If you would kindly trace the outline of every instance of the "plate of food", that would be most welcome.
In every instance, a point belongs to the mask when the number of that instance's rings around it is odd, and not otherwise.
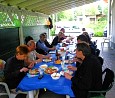
[[[46,58],[48,59],[43,59],[44,62],[51,62],[52,60],[52,58]]]
[[[71,75],[73,74],[73,71],[71,71],[67,69],[68,70],[64,70],[60,71],[60,73],[63,77],[64,76],[64,72],[65,72]]]
[[[55,62],[53,63],[57,64],[61,64],[61,60],[59,59],[60,60],[55,60]]]
[[[52,79],[56,80],[60,78],[61,74],[60,76],[60,73],[55,73],[51,74]]]
[[[45,69],[45,73],[48,74],[52,74],[58,72],[58,68],[54,66],[55,67],[48,67]]]
[[[30,75],[35,75],[39,73],[39,69],[30,69],[29,72]]]
[[[44,70],[49,66],[45,64],[42,65],[39,66],[39,67]]]
[[[65,63],[68,64],[72,64],[74,62],[71,60],[65,60]]]

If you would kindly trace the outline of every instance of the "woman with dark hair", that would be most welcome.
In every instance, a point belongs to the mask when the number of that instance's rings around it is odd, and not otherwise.
[[[26,46],[27,44],[30,40],[32,40],[34,39],[30,36],[26,36],[28,37],[25,37],[25,42]]]
[[[71,74],[65,73],[64,74],[66,78],[71,80],[72,81],[72,85],[71,87],[76,98],[87,98],[88,92],[90,90],[100,90],[102,86],[102,68],[100,63],[96,56],[92,55],[91,52],[90,47],[85,43],[78,43],[77,45],[76,54],[77,58],[81,59],[82,61],[81,65],[76,68],[77,67],[72,66],[68,66],[68,69],[71,70],[75,71],[75,75],[73,76],[69,75]]]

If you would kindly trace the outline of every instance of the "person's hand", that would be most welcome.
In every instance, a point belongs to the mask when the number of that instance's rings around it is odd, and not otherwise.
[[[78,70],[76,69],[78,68],[70,65],[66,67],[69,68],[67,69],[74,71]]]
[[[81,65],[82,61],[82,60],[78,58],[74,57],[76,58],[73,58],[73,62],[79,62]]]
[[[27,72],[29,69],[25,67],[24,66],[21,70],[20,68],[20,72]]]
[[[69,74],[65,72],[64,74],[65,78],[69,79],[70,81],[72,77],[70,74]]]
[[[28,67],[28,68],[32,69],[30,68],[33,68],[35,63],[33,62],[31,62]]]
[[[36,60],[35,64],[37,61],[37,63],[42,62],[43,59],[39,58],[41,59]]]
[[[54,50],[57,48],[54,46],[51,48]]]
[[[51,57],[51,55],[49,53],[46,57],[47,59]]]

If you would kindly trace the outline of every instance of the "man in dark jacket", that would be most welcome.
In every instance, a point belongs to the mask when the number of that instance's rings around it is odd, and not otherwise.
[[[101,65],[96,56],[92,55],[90,49],[90,47],[85,43],[79,43],[78,45],[77,43],[76,55],[78,59],[79,57],[82,61],[81,66],[80,64],[77,68],[72,66],[68,66],[68,69],[73,70],[75,71],[75,75],[73,76],[72,76],[67,73],[64,74],[66,78],[71,80],[72,82],[72,87],[73,93],[74,93],[76,98],[87,98],[88,91],[91,90],[100,90],[102,86],[102,69]]]
[[[26,73],[28,70],[28,69],[25,65],[24,60],[26,59],[29,52],[28,47],[25,45],[21,45],[20,47],[19,45],[16,49],[16,55],[8,59],[5,66],[4,71],[5,81],[7,84],[10,90],[11,89],[15,89],[26,74]]]

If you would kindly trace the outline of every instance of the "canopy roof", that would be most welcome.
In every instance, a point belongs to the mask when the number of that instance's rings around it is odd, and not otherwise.
[[[19,9],[24,9],[29,11],[42,13],[48,15],[49,15],[62,11],[77,7],[82,6],[82,5],[92,3],[96,1],[97,0],[0,0],[0,4],[3,5],[11,6],[15,7]]]

